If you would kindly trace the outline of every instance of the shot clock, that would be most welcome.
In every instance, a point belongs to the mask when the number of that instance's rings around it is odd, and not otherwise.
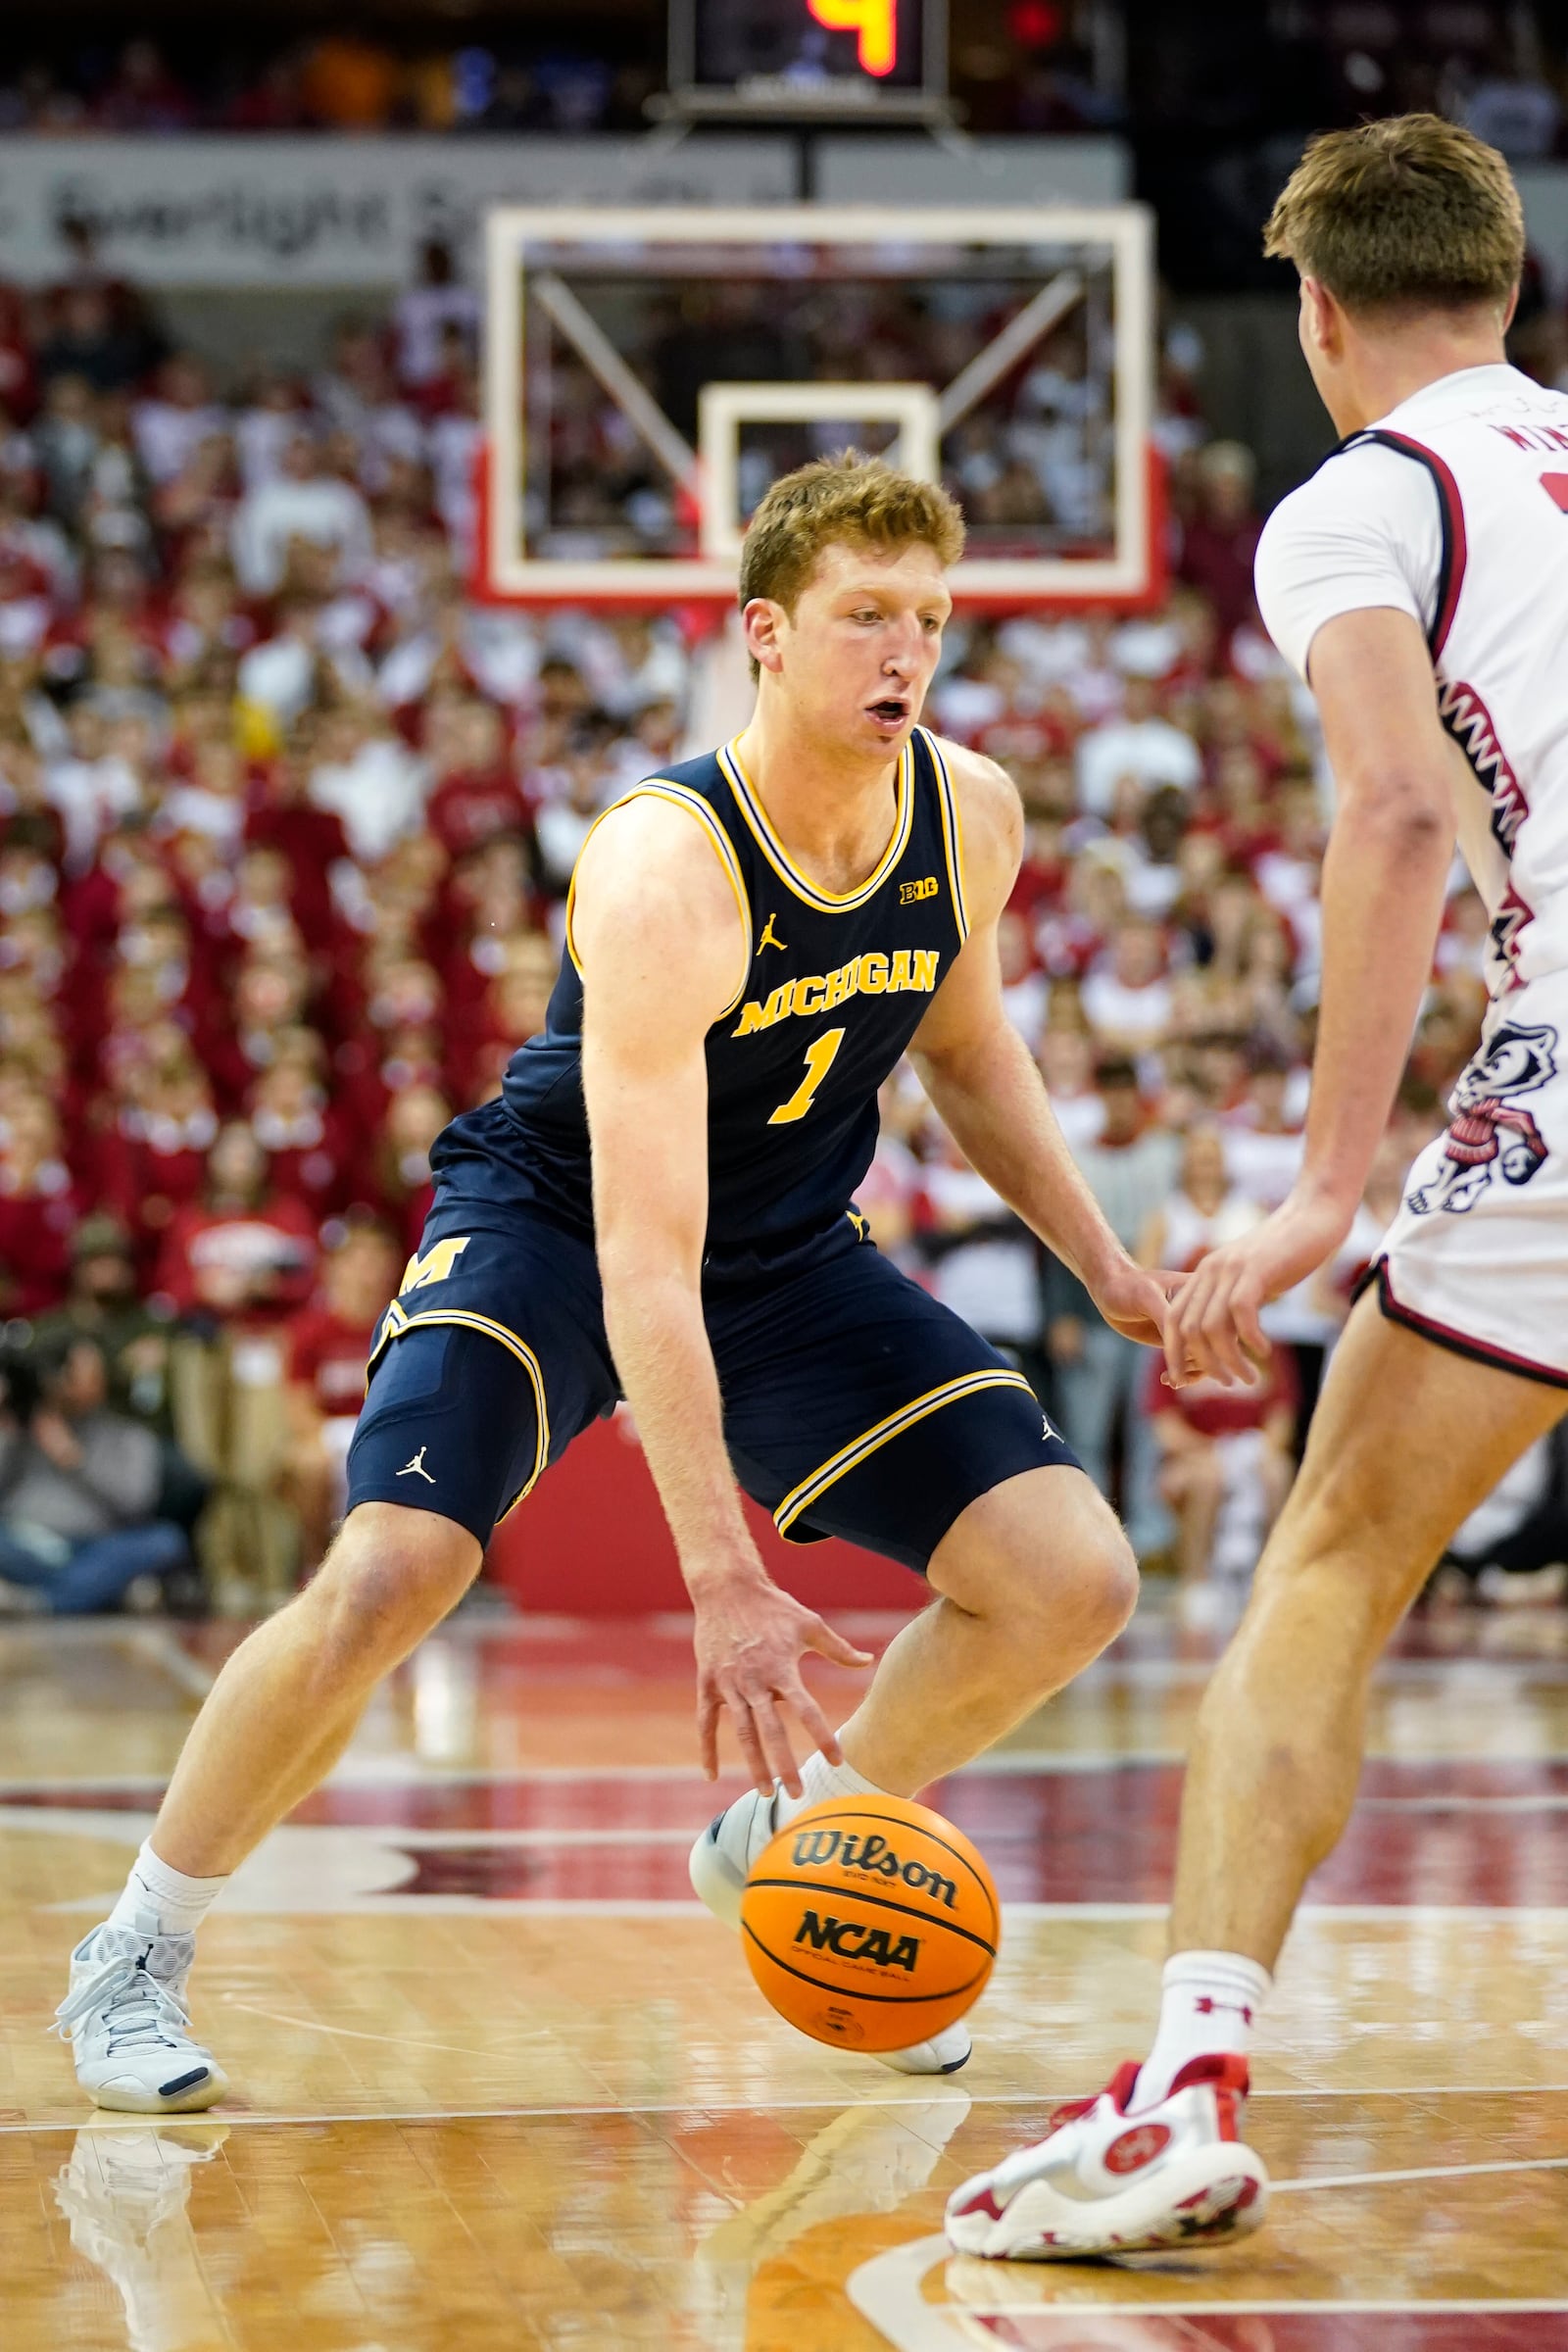
[[[946,92],[946,0],[669,0],[669,86],[673,108],[683,114],[917,119],[943,110]]]

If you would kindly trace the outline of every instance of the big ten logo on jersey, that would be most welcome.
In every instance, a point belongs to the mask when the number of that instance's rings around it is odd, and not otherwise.
[[[933,899],[939,890],[937,876],[932,875],[902,883],[900,890],[900,905],[906,905]]]
[[[468,1246],[469,1236],[440,1239],[421,1254],[416,1253],[409,1260],[399,1291],[400,1297],[443,1282],[450,1277],[459,1258]]]

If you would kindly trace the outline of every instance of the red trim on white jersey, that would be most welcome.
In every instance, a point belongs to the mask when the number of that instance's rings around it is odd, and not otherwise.
[[[1427,640],[1434,662],[1440,657],[1451,627],[1465,574],[1467,560],[1467,537],[1461,497],[1452,470],[1437,453],[1407,434],[1376,426],[1344,444],[1347,448],[1368,440],[1396,450],[1427,467],[1437,491],[1442,520],[1443,550],[1435,615]]]

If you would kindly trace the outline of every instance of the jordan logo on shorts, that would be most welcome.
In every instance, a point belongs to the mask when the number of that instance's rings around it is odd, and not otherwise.
[[[399,1477],[416,1474],[430,1484],[436,1483],[433,1477],[422,1467],[427,1447],[421,1446],[416,1456],[406,1465],[395,1474]]]
[[[1505,1183],[1516,1188],[1531,1182],[1547,1156],[1547,1147],[1535,1117],[1517,1106],[1516,1098],[1543,1088],[1556,1075],[1557,1032],[1548,1026],[1501,1025],[1460,1077],[1449,1104],[1452,1116],[1436,1175],[1408,1195],[1408,1208],[1419,1216],[1442,1210],[1461,1214],[1473,1208],[1499,1170]]]

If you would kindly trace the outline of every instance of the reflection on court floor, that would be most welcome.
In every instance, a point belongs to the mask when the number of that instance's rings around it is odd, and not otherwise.
[[[1363,1803],[1286,1954],[1253,2126],[1280,2187],[1268,2230],[1222,2255],[1033,2270],[948,2259],[938,2234],[945,2194],[1130,2052],[1152,2012],[1184,1741],[1208,1656],[1152,1615],[1082,1686],[936,1797],[986,1850],[1009,1907],[1002,1962],[976,2019],[976,2059],[952,2084],[910,2082],[803,2040],[760,2008],[733,1942],[685,1888],[684,1847],[716,1799],[691,1766],[689,1659],[681,1627],[456,1626],[422,1650],[378,1702],[344,1769],[248,1864],[204,1933],[195,2000],[237,2087],[212,2118],[154,2126],[85,2111],[48,2022],[70,1943],[121,1881],[226,1633],[23,1625],[0,1632],[0,2199],[6,2352],[204,2352],[212,2346],[352,2352],[649,2344],[710,2352],[920,2352],[984,2343],[1082,2352],[1568,2352],[1568,1662],[1554,1622],[1498,1637],[1415,1635],[1381,1678]]]

